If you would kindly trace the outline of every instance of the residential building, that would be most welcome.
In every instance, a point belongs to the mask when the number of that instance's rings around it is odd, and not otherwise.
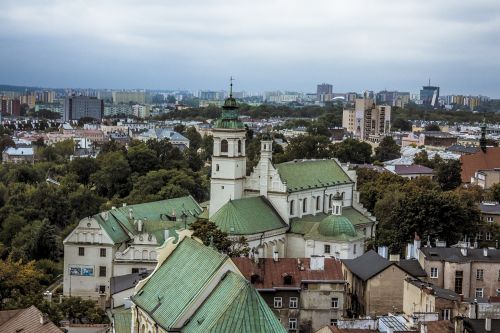
[[[26,309],[8,310],[0,311],[0,332],[5,333],[61,333],[64,331],[51,322],[47,315],[43,313],[33,305]]]
[[[22,163],[34,163],[34,151],[32,147],[7,147],[2,154],[2,163],[11,163],[15,164]]]
[[[111,302],[110,307],[111,309],[123,307],[126,308],[130,307],[130,297],[135,293],[135,287],[139,281],[143,280],[152,273],[152,270],[144,270],[124,275],[114,276],[110,278],[110,288]]]
[[[132,332],[189,332],[196,333],[215,332],[220,333],[287,332],[254,287],[245,279],[230,258],[202,244],[200,240],[191,237],[192,231],[184,230],[178,232],[178,239],[171,238],[160,248],[158,263],[153,273],[147,278],[139,282],[132,297]],[[289,332],[297,332],[296,326],[290,326]]]
[[[500,168],[494,168],[496,169],[477,170],[474,174],[474,175],[471,179],[471,184],[473,184],[481,187],[482,189],[487,190],[491,189],[492,186],[498,183],[500,183]]]
[[[112,95],[113,104],[126,104],[133,103],[144,104],[148,103],[148,98],[145,91],[114,91],[113,90]]]
[[[423,105],[428,105],[433,107],[438,106],[439,93],[440,87],[436,86],[431,86],[430,84],[427,86],[423,86],[423,87],[420,91],[420,99]]]
[[[134,112],[131,105],[129,104],[125,104],[121,103],[123,104],[108,104],[104,105],[104,116],[115,116],[117,115],[130,116],[134,114]]]
[[[463,318],[463,323],[460,327],[459,332],[468,333],[500,333],[500,319],[493,319],[489,318],[481,319],[477,319]]]
[[[99,300],[102,305],[108,304],[110,293],[110,277],[119,276],[154,269],[157,263],[158,247],[170,236],[175,236],[175,230],[186,227],[195,220],[202,209],[191,196],[140,204],[120,207],[111,209],[80,220],[79,225],[64,239],[64,264],[63,295],[68,296],[77,296]]]
[[[257,290],[288,331],[309,333],[329,324],[335,323],[345,315],[344,310],[345,291],[346,283],[343,279],[341,262],[337,259],[321,257],[307,258],[280,258],[276,260],[270,258],[254,259],[241,257],[232,259],[239,270],[245,277]]]
[[[463,183],[469,183],[473,180],[476,173],[480,170],[490,170],[500,168],[500,147],[486,147],[473,154],[465,155],[460,156],[461,167],[462,165],[461,177]]]
[[[346,303],[347,314],[354,317],[361,316],[378,316],[403,311],[404,279],[407,277],[414,277],[425,274],[415,261],[406,262],[408,260],[390,261],[371,250],[357,258],[342,260],[344,279],[348,284]]]
[[[147,141],[151,139],[155,140],[159,140],[168,139],[173,145],[178,147],[182,150],[189,148],[190,141],[185,137],[179,133],[176,132],[171,129],[165,128],[153,128],[155,129],[150,129],[144,132],[142,132],[136,136],[137,139],[143,141]]]
[[[432,179],[434,174],[432,169],[421,165],[413,164],[411,165],[388,165],[384,168],[391,172],[402,177],[412,179],[419,177],[427,177]]]
[[[390,132],[391,116],[391,107],[387,105],[375,105],[374,100],[365,98],[361,99],[356,99],[355,108],[353,109],[343,109],[343,118],[342,125],[346,130],[354,135],[354,137],[364,140],[368,140],[370,136],[377,137],[382,136]]]
[[[23,95],[19,96],[20,103],[28,105],[29,109],[31,109],[35,107],[36,101],[36,95],[33,93],[28,92]]]
[[[457,136],[446,132],[436,131],[421,131],[418,136],[418,146],[423,146],[421,145],[436,147],[448,147],[453,145],[457,143]]]
[[[132,106],[134,116],[138,117],[139,118],[145,119],[150,117],[151,106],[149,105],[145,105],[137,104]]]
[[[53,91],[43,91],[42,100],[43,103],[46,104],[50,104],[54,103],[55,96],[55,92]]]
[[[324,102],[331,101],[333,98],[333,87],[331,84],[323,83],[317,85],[317,100],[320,102]]]
[[[444,150],[461,155],[473,154],[479,151],[479,149],[477,146],[469,145],[465,145],[461,144],[461,140],[463,144],[463,142],[459,137],[457,140],[457,144],[452,145]]]
[[[94,97],[80,96],[72,96],[66,98],[64,104],[64,110],[63,121],[78,120],[82,118],[93,118],[97,120],[101,120],[103,115],[104,110],[104,106],[103,101]]]
[[[437,313],[440,320],[452,320],[457,316],[463,316],[468,310],[468,303],[463,301],[463,297],[456,293],[452,290],[440,288],[431,283],[410,277],[404,280],[403,305],[403,310],[406,315],[410,317],[433,313]]]
[[[424,247],[419,250],[419,262],[429,276],[428,281],[440,288],[449,289],[454,291],[458,294],[462,294],[465,298],[479,299],[480,298],[486,298],[500,294],[500,250],[487,248],[481,249],[467,247],[467,243],[462,246],[450,248],[446,247]]]
[[[484,201],[480,203],[479,207],[481,215],[481,221],[487,224],[491,224],[500,225],[500,204],[497,202],[492,202]]]

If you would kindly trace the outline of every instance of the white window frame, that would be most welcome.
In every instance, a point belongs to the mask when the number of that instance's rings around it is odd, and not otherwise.
[[[482,269],[477,269],[476,272],[476,280],[483,280],[484,278],[484,270]]]
[[[500,296],[500,289],[496,289],[496,296]]]
[[[336,326],[338,323],[338,319],[336,319],[332,318],[331,320],[330,318],[330,325],[332,326]]]
[[[336,309],[340,308],[339,307],[339,298],[337,297],[332,297],[331,300],[331,308]]]
[[[492,240],[492,235],[490,231],[486,231],[488,232],[485,232],[485,240],[490,241]]]
[[[492,216],[488,216],[487,215],[486,220],[488,223],[493,223],[494,222],[494,218]]]
[[[324,244],[324,253],[326,254],[330,254],[331,252],[331,245],[329,244]],[[328,248],[328,252],[327,250]]]
[[[446,320],[450,320],[451,316],[451,309],[443,309],[442,314],[443,318],[441,319]]]
[[[282,308],[283,304],[282,301],[282,297],[274,297],[274,304],[273,302],[274,308]]]
[[[475,291],[475,296],[476,300],[478,298],[483,298],[484,296],[484,292],[483,288],[476,288]]]
[[[432,278],[437,279],[439,276],[439,272],[438,267],[431,267],[430,270],[430,278]],[[436,274],[433,274],[434,273]]]
[[[296,330],[297,328],[297,318],[289,318],[289,322],[288,327],[289,330]]]
[[[294,309],[298,308],[298,297],[290,297],[289,300],[289,308]]]

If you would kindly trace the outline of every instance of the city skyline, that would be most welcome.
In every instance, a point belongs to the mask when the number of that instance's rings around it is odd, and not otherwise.
[[[322,1],[309,4],[303,1],[259,1],[250,3],[213,1],[193,2],[186,4],[150,0],[145,4],[133,1],[74,2],[48,1],[41,3],[32,1],[20,2],[6,0],[0,13],[0,41],[7,51],[0,54],[0,83],[26,86],[128,89],[140,87],[146,89],[227,89],[229,75],[235,75],[237,90],[255,91],[278,90],[314,92],[317,83],[332,83],[334,92],[394,90],[416,93],[431,77],[431,83],[440,86],[443,94],[485,95],[499,99],[500,76],[499,45],[492,42],[500,38],[499,3],[485,0],[472,3],[458,3],[447,0],[434,2],[408,1],[403,2],[381,1],[374,3],[364,0],[338,4]]]

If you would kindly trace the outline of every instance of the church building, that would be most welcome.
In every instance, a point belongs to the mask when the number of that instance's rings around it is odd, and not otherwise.
[[[298,160],[273,165],[272,156],[272,138],[264,138],[261,142],[260,161],[250,174],[246,176],[245,127],[238,117],[237,104],[231,93],[224,103],[222,116],[215,121],[213,130],[214,146],[213,151],[210,196],[210,204],[208,208],[208,219],[216,224],[219,228],[235,238],[243,236],[247,239],[253,254],[260,257],[300,257],[323,256],[345,259],[355,258],[363,254],[365,239],[372,237],[375,231],[375,218],[364,209],[359,202],[359,194],[356,190],[356,173],[343,168],[336,159]]]

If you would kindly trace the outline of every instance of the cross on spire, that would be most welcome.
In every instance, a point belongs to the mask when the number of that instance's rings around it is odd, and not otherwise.
[[[232,98],[232,91],[234,78],[231,76],[230,77],[230,98]]]

